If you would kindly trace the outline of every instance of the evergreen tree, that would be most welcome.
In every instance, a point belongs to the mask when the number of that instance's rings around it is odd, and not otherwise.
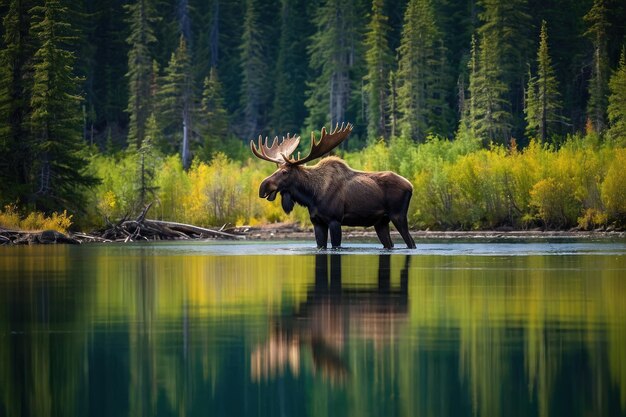
[[[281,26],[278,56],[276,63],[276,72],[275,93],[271,115],[271,125],[274,130],[282,132],[296,132],[301,128],[306,116],[306,109],[304,105],[306,86],[306,80],[308,67],[306,49],[307,39],[313,33],[309,33],[312,26],[308,22],[307,6],[308,2],[304,0],[282,0],[281,17]]]
[[[128,139],[129,143],[139,148],[145,136],[146,123],[149,116],[152,112],[153,98],[151,94],[152,67],[152,54],[150,50],[151,46],[156,40],[152,26],[155,20],[153,7],[150,0],[138,0],[133,4],[128,5],[130,33],[127,41],[131,48],[128,54],[128,71],[127,76],[129,84],[129,95],[127,111],[130,117]]]
[[[389,134],[391,138],[396,137],[398,133],[398,126],[397,93],[397,87],[396,72],[392,70],[389,73],[388,85],[388,89],[389,93],[387,99],[386,108],[388,116],[388,122]]]
[[[589,100],[587,104],[587,116],[596,132],[602,132],[606,127],[606,115],[608,88],[609,69],[607,47],[608,13],[605,0],[594,0],[593,6],[584,18],[589,26],[586,35],[591,39],[593,46],[593,54],[591,78],[589,82]]]
[[[30,124],[34,142],[35,165],[32,174],[35,187],[32,200],[37,209],[47,210],[60,210],[68,207],[81,208],[82,203],[81,190],[82,186],[94,185],[96,180],[82,172],[87,162],[82,155],[83,145],[81,138],[81,118],[80,107],[81,97],[76,94],[80,80],[72,74],[74,55],[65,48],[75,40],[70,24],[66,20],[69,10],[58,0],[45,0],[42,6],[37,6],[32,9],[33,18],[30,31],[39,46],[34,56],[34,69],[32,93],[30,103],[32,110]]]
[[[179,40],[179,46],[172,55],[161,81],[157,94],[158,98],[158,107],[160,118],[160,124],[167,140],[166,151],[180,151],[183,167],[188,168],[191,161],[190,152],[192,116],[194,109],[194,98],[193,79],[191,71],[191,61],[184,36],[181,34]]]
[[[368,136],[372,138],[387,137],[387,118],[385,106],[387,102],[389,73],[393,58],[389,46],[387,36],[389,30],[387,17],[383,14],[384,0],[373,0],[371,16],[365,41],[366,51],[365,60],[367,65],[366,86],[368,94]]]
[[[27,75],[30,71],[29,61],[32,57],[32,47],[29,35],[30,19],[28,13],[30,2],[22,0],[11,0],[8,6],[8,10],[3,19],[3,48],[0,52],[0,202],[2,206],[6,203],[13,202],[26,192],[28,188],[29,175],[32,159],[27,122],[29,111],[30,84]]]
[[[243,116],[240,133],[245,138],[252,137],[264,128],[263,123],[263,116],[266,88],[266,79],[268,72],[267,61],[265,55],[261,26],[257,9],[256,0],[246,0],[246,10],[243,23],[242,43],[240,47],[242,67],[241,104]]]
[[[309,61],[315,77],[308,85],[306,105],[309,112],[305,122],[310,130],[318,129],[329,122],[333,125],[346,121],[352,97],[355,91],[360,91],[360,87],[354,85],[356,80],[360,85],[362,78],[358,76],[360,43],[361,36],[360,31],[361,24],[360,3],[356,0],[326,0],[318,8],[316,13],[317,27],[316,33],[312,36],[308,50],[310,55]]]
[[[84,58],[87,62],[87,66],[85,86],[86,106],[92,110],[92,117],[89,129],[96,143],[103,146],[108,138],[119,148],[126,143],[127,138],[128,112],[127,114],[129,85],[125,75],[128,71],[128,52],[129,46],[126,41],[127,31],[127,23],[125,17],[124,0],[100,0],[96,2],[85,2],[92,27],[88,32],[86,41],[91,46],[90,55]]]
[[[475,40],[472,50],[472,57],[470,61],[471,69],[469,90],[470,94],[470,129],[474,136],[481,139],[484,144],[495,143],[506,143],[511,134],[511,115],[509,111],[510,103],[506,100],[508,88],[500,79],[500,71],[495,60],[495,46],[491,43],[492,39],[487,36],[479,45]]]
[[[225,140],[228,135],[228,116],[223,103],[222,87],[218,78],[217,69],[213,67],[204,82],[204,88],[202,96],[201,113],[204,120],[203,133],[203,145],[202,154],[205,159],[209,159],[219,146],[220,142]]]
[[[540,35],[540,42],[537,57],[537,73],[536,77],[531,75],[529,79],[526,98],[525,102],[526,106],[525,110],[527,123],[526,134],[530,137],[537,137],[544,143],[552,133],[555,133],[557,124],[563,120],[559,113],[562,107],[555,72],[552,66],[548,48],[548,37],[547,33],[546,22],[543,20]]]
[[[441,131],[441,126],[436,126],[438,117],[443,114],[447,105],[442,90],[444,84],[440,72],[445,64],[445,53],[440,40],[441,35],[435,23],[434,10],[430,0],[410,0],[407,7],[399,52],[399,59],[397,77],[398,86],[397,90],[398,98],[399,126],[402,134],[415,140],[423,140],[429,132],[446,133]]]
[[[154,198],[154,194],[157,189],[154,182],[155,176],[155,167],[156,155],[154,145],[158,137],[160,130],[155,116],[153,112],[147,120],[145,137],[137,151],[137,163],[138,169],[137,178],[138,176],[137,193],[139,196],[139,208],[142,208]]]
[[[608,104],[609,129],[607,133],[609,138],[622,145],[626,144],[626,48],[623,48],[620,57],[619,66],[611,77],[609,84],[610,94],[608,99],[609,105]]]
[[[530,17],[526,10],[528,0],[479,0],[478,4],[481,8],[479,15],[481,24],[478,31],[481,47],[479,66],[488,73],[488,81],[495,80],[497,87],[489,89],[492,110],[498,110],[498,114],[490,114],[486,111],[485,115],[492,125],[488,130],[492,132],[489,136],[497,133],[498,137],[489,137],[489,139],[501,143],[506,143],[513,134],[517,135],[523,132],[523,111],[525,67],[531,54],[530,30],[531,24]]]

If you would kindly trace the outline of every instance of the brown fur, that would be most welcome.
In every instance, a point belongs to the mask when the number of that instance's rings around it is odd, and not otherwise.
[[[386,248],[391,248],[393,244],[389,235],[388,222],[392,221],[402,236],[408,247],[413,248],[415,244],[408,231],[407,217],[408,207],[412,192],[412,185],[404,178],[390,171],[378,172],[368,172],[353,170],[342,159],[328,156],[312,167],[285,163],[273,174],[262,182],[259,192],[260,197],[273,200],[277,192],[281,194],[283,207],[286,212],[290,212],[295,202],[307,207],[314,227],[318,247],[326,247],[329,229],[333,248],[341,245],[341,225],[358,226],[375,226],[380,240]]]

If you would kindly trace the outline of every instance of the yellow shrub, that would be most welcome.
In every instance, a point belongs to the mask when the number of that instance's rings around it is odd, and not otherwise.
[[[0,211],[0,227],[11,229],[16,229],[20,228],[20,223],[21,219],[17,209],[17,205],[6,205],[2,211]]]
[[[65,234],[72,224],[72,215],[68,215],[65,210],[60,214],[55,212],[48,216],[40,212],[32,212],[28,214],[26,218],[22,219],[19,214],[15,205],[7,205],[0,213],[0,226],[11,229],[26,230],[55,230]]]
[[[626,149],[623,148],[619,149],[615,149],[615,153],[613,161],[609,165],[605,178],[601,185],[601,195],[602,201],[609,215],[619,221],[623,222],[626,218],[626,175],[624,175],[624,170],[626,166]]]

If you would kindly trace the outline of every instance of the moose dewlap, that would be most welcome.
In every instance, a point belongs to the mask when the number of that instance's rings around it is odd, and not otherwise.
[[[393,223],[409,248],[416,248],[408,229],[407,213],[412,193],[412,184],[401,176],[391,171],[377,172],[368,172],[353,170],[342,159],[328,156],[312,167],[303,164],[325,155],[344,141],[352,131],[352,124],[337,126],[330,134],[322,127],[320,140],[316,141],[315,134],[311,133],[311,148],[309,154],[303,158],[292,156],[300,141],[300,136],[283,137],[281,141],[276,137],[270,147],[260,136],[257,145],[251,140],[251,150],[258,158],[278,164],[278,169],[261,183],[258,196],[273,201],[280,192],[282,206],[286,213],[290,213],[296,203],[308,208],[318,248],[326,248],[329,232],[333,249],[341,246],[341,226],[374,226],[378,237],[385,248],[392,248],[393,244],[389,231],[389,221]]]

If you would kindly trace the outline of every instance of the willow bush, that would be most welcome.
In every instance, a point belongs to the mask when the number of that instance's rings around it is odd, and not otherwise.
[[[494,146],[485,150],[478,141],[467,138],[452,141],[430,136],[425,143],[417,144],[405,138],[395,138],[389,142],[375,142],[356,152],[346,152],[343,156],[354,169],[371,170],[394,170],[413,182],[414,192],[408,219],[415,228],[476,230],[509,227],[520,229],[536,227],[591,229],[612,224],[624,227],[626,216],[626,179],[622,171],[626,165],[626,150],[601,141],[594,135],[568,137],[559,148],[532,142],[525,148]],[[197,160],[185,172],[178,156],[154,156],[154,175],[149,179],[147,201],[153,201],[150,217],[207,226],[220,226],[224,224],[255,224],[287,221],[309,223],[307,211],[299,207],[289,216],[280,208],[280,198],[272,203],[258,197],[258,187],[261,181],[275,170],[275,166],[253,158],[234,160],[221,153],[216,153],[209,162]],[[93,189],[88,219],[93,223],[102,223],[104,217],[113,219],[138,213],[142,207],[139,190],[141,181],[137,155],[129,151],[113,156],[95,156],[91,162],[91,171],[103,181]]]

